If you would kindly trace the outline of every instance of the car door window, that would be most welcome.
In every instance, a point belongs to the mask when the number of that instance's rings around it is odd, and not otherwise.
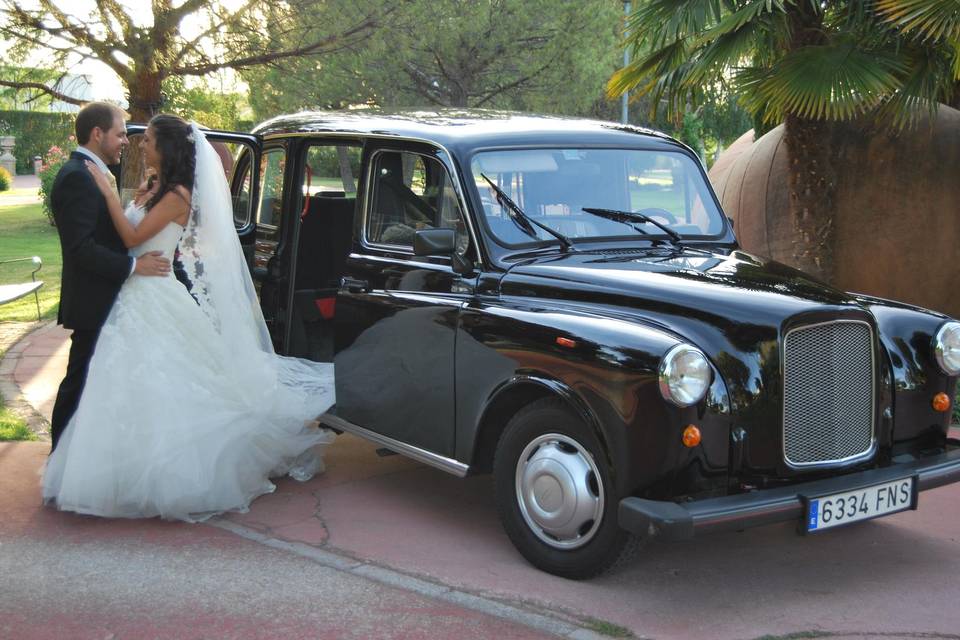
[[[239,176],[234,178],[233,184],[236,186],[232,195],[235,228],[239,230],[247,226],[251,221],[251,214],[250,197],[252,185],[252,163],[250,160],[252,153],[245,153],[246,158],[241,158],[239,171],[241,172]]]
[[[257,224],[277,228],[281,227],[283,186],[285,163],[286,159],[284,149],[269,149],[264,153],[261,162],[261,190],[257,213]]]
[[[213,134],[208,134],[208,139],[221,160],[224,170],[224,174],[228,184],[237,186],[232,196],[235,225],[238,230],[249,224],[251,216],[250,203],[251,177],[249,158],[254,154],[251,145],[231,140],[217,140]],[[129,135],[129,143],[124,152],[119,183],[121,199],[124,208],[135,197],[136,189],[145,181],[146,170],[140,149],[143,133],[137,132]],[[243,172],[242,179],[237,175],[238,171]]]
[[[469,241],[459,200],[452,180],[444,165],[433,157],[407,151],[380,151],[373,158],[371,205],[366,226],[366,237],[370,243],[412,248],[415,231],[424,229],[449,228],[457,232],[458,253],[466,253]]]

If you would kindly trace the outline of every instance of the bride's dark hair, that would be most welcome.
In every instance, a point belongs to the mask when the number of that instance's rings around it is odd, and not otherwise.
[[[159,186],[156,192],[147,203],[147,209],[152,208],[167,192],[172,191],[177,185],[182,186],[192,193],[194,185],[196,157],[191,125],[178,116],[166,114],[155,115],[149,122],[147,126],[153,129],[155,145],[160,157],[159,177]]]

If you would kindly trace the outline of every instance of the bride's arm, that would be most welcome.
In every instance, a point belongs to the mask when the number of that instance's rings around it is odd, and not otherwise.
[[[124,215],[119,198],[104,174],[91,162],[87,160],[87,166],[97,185],[105,197],[112,222],[126,247],[136,247],[159,233],[170,222],[176,220],[185,220],[189,211],[189,192],[181,187],[167,193],[147,213],[143,220],[135,227]]]

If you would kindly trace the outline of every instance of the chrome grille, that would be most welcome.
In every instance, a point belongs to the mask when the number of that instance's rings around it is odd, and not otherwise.
[[[788,332],[784,342],[784,415],[783,430],[784,455],[788,464],[795,466],[811,466],[832,464],[858,458],[870,452],[874,442],[874,361],[872,331],[868,324],[858,321],[838,321],[797,328]]]

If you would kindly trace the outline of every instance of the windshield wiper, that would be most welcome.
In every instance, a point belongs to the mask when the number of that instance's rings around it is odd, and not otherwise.
[[[480,173],[481,177],[490,185],[497,195],[497,199],[498,203],[507,208],[510,213],[510,218],[519,228],[532,237],[539,240],[538,235],[531,225],[535,225],[556,238],[561,244],[565,251],[572,250],[573,244],[571,240],[562,234],[547,226],[540,223],[524,213],[520,207],[499,187],[484,174]]]
[[[591,214],[608,219],[627,224],[639,232],[646,234],[646,231],[630,223],[636,221],[645,222],[653,225],[665,233],[671,240],[675,244],[679,245],[682,239],[681,235],[663,224],[658,222],[650,217],[640,213],[634,212],[601,208],[585,207],[581,210]]]

